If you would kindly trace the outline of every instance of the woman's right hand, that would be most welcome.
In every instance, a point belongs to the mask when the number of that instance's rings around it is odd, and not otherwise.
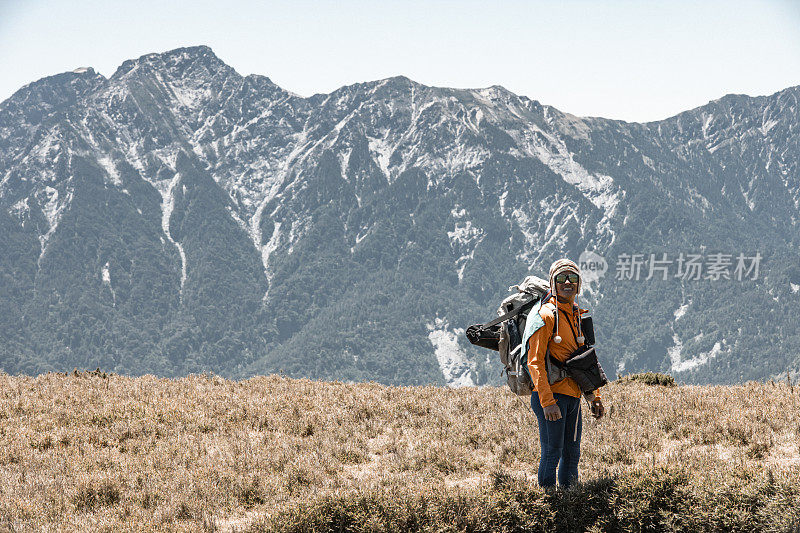
[[[559,407],[556,403],[551,405],[543,408],[544,415],[547,421],[556,421],[562,418],[561,412]]]
[[[603,417],[604,413],[604,407],[601,400],[599,398],[594,400],[591,404],[591,409],[592,415],[595,419],[599,419]]]

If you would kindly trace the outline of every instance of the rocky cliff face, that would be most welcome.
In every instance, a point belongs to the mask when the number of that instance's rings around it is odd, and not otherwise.
[[[412,383],[497,384],[496,355],[467,346],[461,331],[471,323],[489,320],[507,288],[530,272],[543,275],[553,259],[592,250],[606,258],[610,271],[587,287],[582,301],[592,307],[608,374],[646,369],[671,371],[685,381],[724,382],[761,378],[797,367],[800,342],[791,312],[800,300],[798,209],[800,200],[798,87],[757,98],[731,95],[663,121],[644,124],[576,117],[497,87],[469,90],[427,87],[401,77],[344,87],[330,94],[301,98],[258,76],[241,76],[201,45],[126,61],[108,80],[88,68],[47,78],[24,87],[0,105],[0,272],[3,276],[0,367],[10,373],[100,366],[122,372],[172,375],[209,370],[236,376],[278,371],[317,378]],[[737,255],[760,256],[759,272],[736,278]],[[678,269],[694,253],[705,268],[697,280]],[[623,268],[627,256],[643,256],[639,281]],[[663,261],[649,281],[650,254]]]

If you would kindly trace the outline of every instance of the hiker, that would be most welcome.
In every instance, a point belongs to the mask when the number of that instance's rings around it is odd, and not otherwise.
[[[580,290],[581,276],[579,266],[566,258],[554,262],[549,271],[551,296],[539,308],[538,313],[544,324],[532,333],[527,344],[528,354],[528,367],[534,387],[531,397],[531,406],[538,420],[541,454],[538,476],[538,484],[548,490],[555,489],[557,468],[559,485],[566,489],[577,481],[582,424],[580,399],[582,394],[579,386],[572,378],[566,377],[551,384],[548,378],[548,366],[553,374],[558,370],[546,361],[548,352],[559,361],[564,361],[584,343],[581,327],[580,314],[588,311],[579,308],[575,301]],[[591,406],[592,416],[596,419],[603,417],[604,409],[599,393],[584,394]]]

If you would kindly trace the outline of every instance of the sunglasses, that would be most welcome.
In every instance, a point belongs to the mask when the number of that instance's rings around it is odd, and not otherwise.
[[[558,283],[565,283],[568,279],[572,283],[577,283],[579,280],[579,275],[574,273],[561,273],[555,276],[555,281]]]

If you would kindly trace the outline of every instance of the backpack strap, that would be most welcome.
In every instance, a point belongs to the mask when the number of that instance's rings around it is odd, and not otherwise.
[[[488,328],[508,319],[512,318],[516,316],[525,310],[529,309],[540,299],[537,295],[531,299],[525,302],[519,307],[502,315],[499,317],[483,325],[482,328]]]
[[[542,305],[544,305],[553,296],[549,290],[545,295],[542,300]],[[557,324],[554,320],[553,330],[551,334],[551,339],[557,332],[556,327],[557,329]],[[556,308],[555,312],[558,312],[557,305],[557,299],[554,305]],[[548,355],[549,353],[549,348],[548,350]]]

